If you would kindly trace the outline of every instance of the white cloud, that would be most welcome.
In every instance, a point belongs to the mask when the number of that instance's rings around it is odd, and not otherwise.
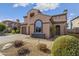
[[[43,11],[43,10],[47,10],[56,9],[58,6],[59,8],[59,3],[36,3],[36,6],[33,7],[33,9],[37,9]],[[20,7],[25,7],[31,3],[16,3],[18,4],[14,4],[13,7],[17,7],[22,6]],[[33,4],[32,2],[31,4]]]
[[[71,12],[70,16],[74,16],[76,14],[72,13]]]
[[[71,20],[72,20],[75,14],[74,13],[70,13],[68,19]]]
[[[58,3],[37,3],[37,5],[33,8],[35,9],[42,10],[40,11],[47,10],[55,9],[60,6],[59,5]]]
[[[28,3],[17,3],[12,6],[14,7],[19,7],[20,6],[25,7],[30,4]]]

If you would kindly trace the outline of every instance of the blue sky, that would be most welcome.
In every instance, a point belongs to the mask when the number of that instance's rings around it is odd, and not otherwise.
[[[70,4],[66,3],[51,3],[53,4],[49,3],[45,4],[47,3],[23,3],[25,4],[21,3],[17,4],[18,3],[14,4],[16,3],[3,3],[1,4],[0,2],[0,21],[6,20],[7,19],[11,19],[15,21],[17,18],[22,22],[24,21],[23,16],[27,15],[27,12],[32,9],[35,8],[35,9],[39,9],[43,14],[52,15],[59,14],[63,13],[64,9],[67,9],[68,11],[68,17],[67,15],[68,19],[68,20],[72,20],[74,17],[79,16],[79,4],[75,3],[68,3]]]

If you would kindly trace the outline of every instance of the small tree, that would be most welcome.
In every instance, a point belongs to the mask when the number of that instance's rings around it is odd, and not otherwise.
[[[2,23],[0,23],[0,32],[4,31],[6,28],[6,26]]]

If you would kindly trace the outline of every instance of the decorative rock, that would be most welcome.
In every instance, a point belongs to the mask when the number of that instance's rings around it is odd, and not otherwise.
[[[2,51],[7,49],[11,47],[13,44],[12,43],[8,43],[4,45],[1,50],[2,50]]]

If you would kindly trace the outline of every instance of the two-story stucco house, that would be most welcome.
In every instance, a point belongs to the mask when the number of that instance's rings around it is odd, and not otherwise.
[[[75,28],[79,27],[79,16],[75,17],[72,21],[71,19],[71,27],[72,29]]]
[[[24,17],[24,22],[21,27],[21,33],[35,37],[39,37],[37,38],[41,37],[44,38],[48,38],[47,39],[51,37],[52,34],[57,35],[61,35],[66,34],[67,28],[66,29],[67,25],[66,27],[67,23],[67,12],[66,11],[68,10],[66,10],[61,14],[51,16],[43,14],[41,14],[43,13],[38,10],[34,9],[33,9],[29,11],[26,17],[26,14]],[[50,31],[51,27],[54,29],[55,29],[55,31],[51,33]]]

